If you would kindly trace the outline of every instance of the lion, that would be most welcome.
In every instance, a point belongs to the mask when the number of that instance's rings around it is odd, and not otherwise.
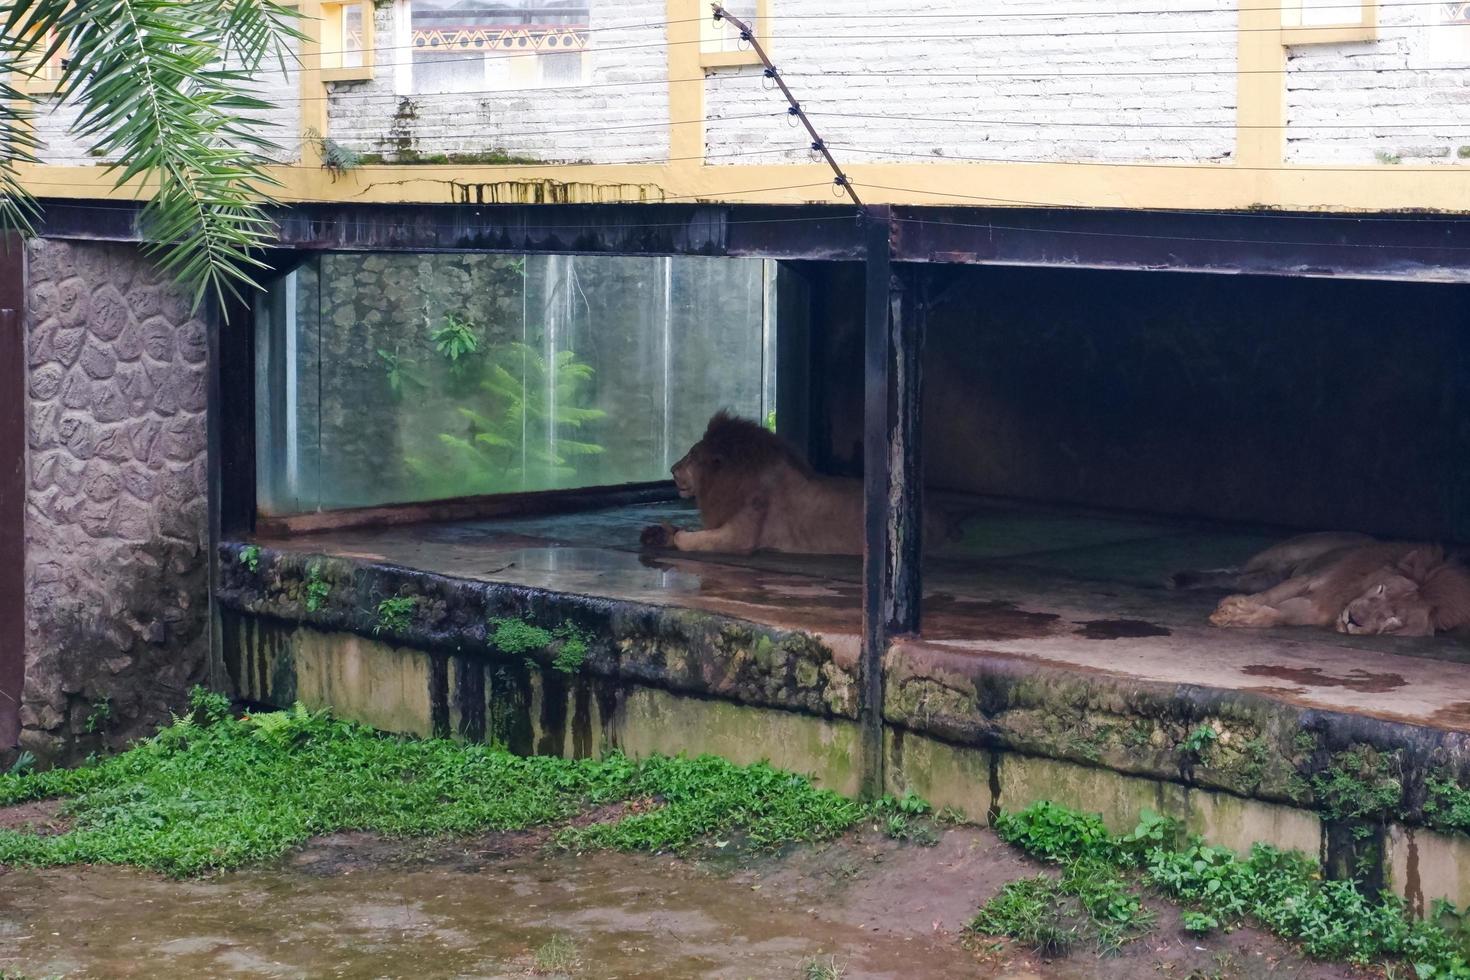
[[[1222,599],[1209,619],[1214,626],[1230,628],[1266,628],[1280,626],[1315,626],[1355,635],[1428,636],[1470,625],[1470,571],[1447,556],[1441,547],[1429,544],[1381,542],[1360,535],[1322,534],[1294,538],[1257,555],[1239,572],[1236,583],[1270,583],[1254,594],[1234,594]]]
[[[684,551],[747,554],[760,550],[812,554],[857,555],[864,551],[862,482],[858,480],[818,476],[784,440],[755,422],[721,411],[712,417],[703,436],[671,469],[680,497],[697,501],[703,530],[678,529],[667,523],[645,527],[640,538],[644,546]],[[925,533],[947,536],[943,517],[934,509],[925,509]]]

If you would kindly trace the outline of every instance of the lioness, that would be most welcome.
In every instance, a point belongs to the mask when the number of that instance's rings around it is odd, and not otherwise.
[[[1470,571],[1446,557],[1442,548],[1427,544],[1379,542],[1361,535],[1320,534],[1291,539],[1256,556],[1235,577],[1236,584],[1263,590],[1224,598],[1209,619],[1218,627],[1263,628],[1278,626],[1329,626],[1344,634],[1425,636],[1470,625]],[[1229,571],[1213,573],[1186,573],[1200,581],[1228,582]]]
[[[681,497],[696,500],[704,530],[677,529],[667,523],[645,527],[640,538],[644,545],[688,551],[743,553],[766,550],[794,553],[855,555],[864,552],[862,481],[819,476],[783,440],[757,423],[720,411],[711,418],[703,437],[670,470]],[[931,509],[926,512],[925,533],[944,537],[943,517]]]

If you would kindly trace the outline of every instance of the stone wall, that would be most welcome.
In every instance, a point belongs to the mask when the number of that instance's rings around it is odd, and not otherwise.
[[[69,758],[148,733],[204,674],[208,648],[206,456],[207,334],[182,293],[164,280],[135,247],[37,240],[28,247],[28,414],[30,487],[26,517],[26,671],[22,710],[22,745],[47,758]]]

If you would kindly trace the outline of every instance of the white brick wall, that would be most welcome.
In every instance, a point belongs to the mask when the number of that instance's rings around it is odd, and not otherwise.
[[[291,162],[300,158],[299,115],[299,80],[294,59],[288,59],[286,72],[282,73],[280,64],[272,61],[260,74],[251,94],[275,103],[276,108],[262,116],[261,135],[281,146],[281,151],[270,155],[279,162]],[[42,105],[35,129],[46,145],[39,157],[47,164],[80,166],[95,165],[110,161],[91,154],[91,145],[79,139],[71,132],[78,114],[75,105],[60,103],[52,97]]]
[[[1300,46],[1290,50],[1287,79],[1287,160],[1292,163],[1359,164],[1467,164],[1470,160],[1460,156],[1461,147],[1470,155],[1470,58],[1453,52],[1454,41],[1470,34],[1470,27],[1436,28],[1442,4],[1393,2],[1381,5],[1378,41]],[[1437,42],[1450,41],[1449,49]]]
[[[668,136],[667,59],[663,23],[667,17],[664,0],[594,0],[591,5],[588,80],[592,85],[509,91],[398,96],[395,92],[395,65],[409,54],[399,49],[395,31],[396,6],[377,8],[375,26],[377,68],[372,82],[333,84],[330,111],[331,138],[356,152],[382,154],[390,160],[405,147],[420,155],[481,153],[498,150],[543,161],[610,163],[662,162],[668,155]],[[605,127],[648,123],[646,128],[603,131]],[[640,85],[597,87],[601,82],[648,82]]]
[[[1229,159],[1234,141],[1236,42],[1233,4],[1220,14],[1171,13],[1205,6],[1190,0],[1094,0],[1078,5],[1049,0],[1002,0],[979,5],[970,0],[870,0],[854,5],[835,0],[774,0],[773,60],[842,162],[916,162],[917,157],[1019,160],[1214,161]],[[809,160],[805,133],[779,119],[712,121],[707,132],[712,164]],[[785,107],[778,93],[764,91],[757,68],[718,72],[708,84],[709,114],[726,117]],[[1094,16],[1010,16],[1081,9],[1098,10]],[[984,17],[947,19],[904,15],[977,12]],[[870,114],[885,118],[822,117],[823,112]],[[910,121],[896,116],[926,116],[959,121]],[[952,78],[925,73],[969,73],[974,76]],[[843,11],[860,11],[862,19],[843,19]],[[1106,14],[1149,9],[1147,14]],[[779,152],[746,155],[751,149]],[[1177,73],[1146,77],[1141,72]]]

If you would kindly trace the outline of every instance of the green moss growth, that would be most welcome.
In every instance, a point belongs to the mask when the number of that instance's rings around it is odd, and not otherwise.
[[[491,628],[490,642],[499,652],[511,656],[522,656],[547,648],[554,638],[550,631],[519,619],[509,618],[491,619],[488,624]]]
[[[551,631],[529,622],[514,618],[495,618],[488,621],[489,642],[500,652],[509,656],[527,657],[532,653],[554,649],[555,653],[551,661],[551,666],[562,673],[575,674],[583,667],[590,649],[591,636],[569,623],[564,623]]]
[[[430,165],[483,166],[538,165],[549,161],[516,154],[500,149],[494,149],[477,152],[445,153],[425,153],[405,145],[392,154],[376,153],[357,154],[355,165],[403,165],[407,166]]]

